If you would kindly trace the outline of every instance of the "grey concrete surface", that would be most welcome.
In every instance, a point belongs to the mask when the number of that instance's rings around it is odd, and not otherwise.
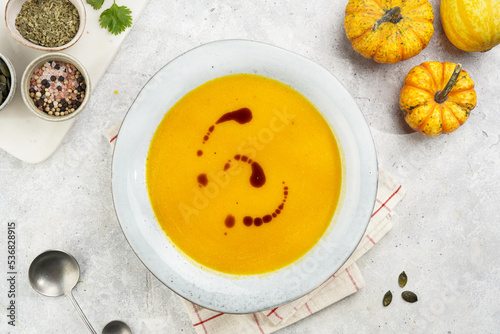
[[[407,195],[397,208],[392,231],[358,262],[367,284],[361,291],[298,323],[282,330],[282,334],[320,333],[498,333],[500,326],[500,310],[498,281],[500,250],[499,246],[500,166],[500,46],[486,53],[465,53],[455,48],[444,35],[439,18],[439,1],[433,0],[435,33],[428,47],[414,58],[392,65],[378,64],[357,54],[345,36],[343,21],[346,1],[240,1],[218,0],[209,2],[195,1],[151,0],[137,20],[108,70],[98,85],[87,108],[80,116],[58,150],[47,161],[34,165],[24,163],[4,152],[0,153],[0,300],[4,307],[7,302],[7,222],[16,222],[18,272],[16,297],[17,327],[7,326],[6,310],[1,310],[0,333],[87,333],[86,329],[68,299],[41,297],[28,284],[28,268],[32,259],[46,249],[63,249],[73,254],[80,263],[83,275],[73,294],[98,333],[107,322],[116,319],[128,321],[134,333],[195,333],[179,299],[144,267],[125,240],[114,212],[111,191],[111,149],[102,132],[121,120],[141,88],[154,73],[176,56],[198,45],[220,39],[240,38],[262,41],[296,52],[321,64],[340,80],[355,99],[370,125],[377,150],[379,165],[406,188]],[[436,138],[426,138],[408,128],[398,107],[398,96],[405,76],[412,67],[429,60],[460,62],[476,83],[478,103],[466,124],[454,133]],[[413,305],[400,300],[396,277],[404,269],[410,278],[407,288],[419,294],[419,301]],[[382,296],[390,288],[396,296],[388,308],[382,308]]]

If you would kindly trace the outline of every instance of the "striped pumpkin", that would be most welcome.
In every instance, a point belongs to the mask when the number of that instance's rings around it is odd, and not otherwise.
[[[453,45],[464,51],[471,52],[483,52],[489,50],[500,43],[500,0],[441,0],[440,11],[442,25],[446,35]]]

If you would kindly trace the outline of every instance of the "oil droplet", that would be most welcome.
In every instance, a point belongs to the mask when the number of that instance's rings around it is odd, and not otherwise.
[[[232,215],[228,215],[225,220],[225,223],[226,227],[231,228],[235,225],[235,217]]]
[[[266,178],[264,172],[262,168],[258,163],[254,161],[251,165],[252,169],[252,175],[251,173],[250,181],[251,185],[257,188],[261,187],[265,184],[266,180]]]
[[[253,223],[253,218],[249,216],[245,216],[243,220],[244,225],[247,226],[251,226]]]
[[[199,176],[198,174],[197,180],[201,188],[201,186],[206,186],[208,183],[208,179],[206,174],[200,174]]]

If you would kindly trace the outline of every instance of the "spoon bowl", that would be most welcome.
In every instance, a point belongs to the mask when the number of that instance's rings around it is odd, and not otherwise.
[[[102,334],[132,334],[132,332],[129,326],[123,322],[118,320],[114,320],[116,321],[112,321],[106,325],[103,329]]]
[[[72,289],[76,286],[80,276],[80,268],[75,258],[69,254],[61,251],[51,250],[41,254],[34,259],[29,269],[29,281],[34,290],[45,296],[56,297],[70,293]]]
[[[56,297],[64,295],[68,297],[73,304],[78,313],[91,333],[97,334],[72,295],[72,291],[78,282],[80,275],[80,268],[75,258],[68,253],[58,250],[48,250],[35,258],[32,262],[29,269],[29,281],[34,290],[43,295],[52,297]]]

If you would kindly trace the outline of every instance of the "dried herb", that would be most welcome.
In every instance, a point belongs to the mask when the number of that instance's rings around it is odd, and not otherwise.
[[[402,294],[402,298],[406,301],[410,303],[414,303],[414,302],[418,301],[417,295],[414,293],[410,291],[404,291]]]
[[[387,291],[383,298],[383,306],[385,307],[389,305],[391,303],[392,299],[392,293],[389,289],[389,291]]]
[[[405,286],[407,283],[408,278],[405,272],[403,271],[399,276],[398,281],[399,285],[401,288],[405,287]]]
[[[4,61],[0,58],[0,106],[5,101],[10,91],[11,87],[11,75],[9,70],[7,66]]]
[[[66,44],[72,40],[76,34],[79,28],[80,22],[78,11],[74,5],[68,0],[28,0],[23,4],[19,13],[16,19],[16,26],[20,34],[25,38],[35,44],[46,47],[57,47]]]

